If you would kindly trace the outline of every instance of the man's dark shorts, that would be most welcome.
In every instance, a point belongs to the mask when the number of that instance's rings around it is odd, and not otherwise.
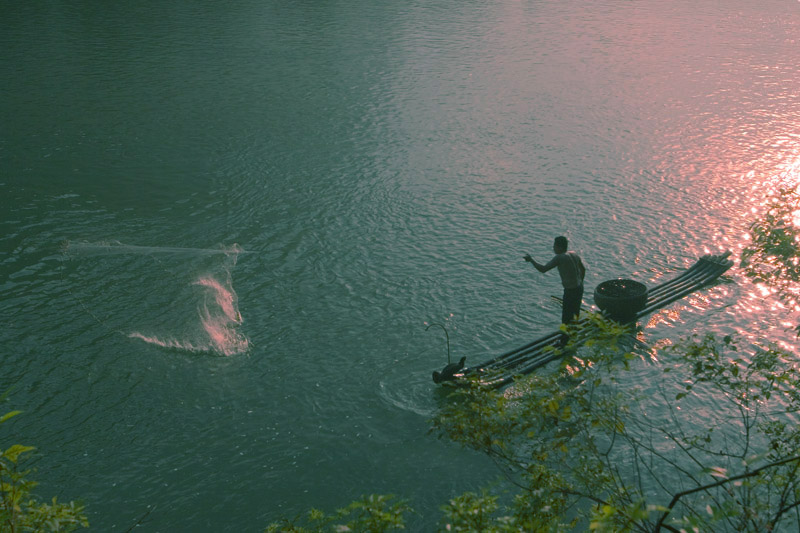
[[[562,323],[567,324],[573,321],[578,315],[580,311],[584,290],[583,285],[570,289],[564,289],[563,293],[562,316]]]

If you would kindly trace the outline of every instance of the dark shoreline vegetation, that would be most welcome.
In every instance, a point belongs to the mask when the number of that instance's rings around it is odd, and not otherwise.
[[[631,352],[632,332],[618,323],[597,319],[603,326],[597,338],[575,357],[565,360],[557,371],[524,377],[504,391],[490,390],[473,381],[453,393],[432,421],[434,434],[491,456],[504,478],[503,488],[464,493],[443,504],[440,525],[442,531],[568,531],[577,530],[649,532],[798,530],[800,526],[800,430],[794,417],[800,412],[800,375],[794,355],[772,344],[747,345],[730,336],[697,335],[659,351],[659,367],[663,375],[656,398],[632,387],[620,387],[618,377],[639,357]],[[741,255],[741,266],[752,282],[767,285],[790,307],[798,306],[796,287],[800,277],[800,230],[794,220],[800,206],[800,190],[784,189],[751,229],[751,242]],[[0,449],[0,531],[71,531],[88,525],[83,506],[77,503],[42,503],[34,494],[32,471],[23,467],[35,448],[13,443]],[[313,509],[300,517],[285,518],[267,526],[267,532],[388,531],[404,529],[406,516],[414,511],[406,501],[390,495],[370,495],[331,513]],[[711,412],[698,410],[697,397],[710,392],[727,402]],[[668,420],[649,420],[648,402],[658,401],[669,407]],[[9,411],[0,418],[0,429],[5,431],[20,411]]]
[[[0,531],[9,532],[73,531],[79,527],[89,527],[88,520],[84,513],[84,506],[76,502],[58,503],[56,496],[48,503],[42,502],[32,493],[37,484],[29,478],[33,470],[21,466],[36,448],[26,445],[14,444],[6,448],[0,447],[0,519]],[[0,416],[0,430],[5,430],[9,421],[23,413],[15,409]],[[7,393],[0,398],[1,402],[6,399]]]
[[[733,338],[695,337],[662,351],[659,356],[665,377],[659,400],[671,405],[671,420],[648,420],[646,402],[654,400],[643,396],[640,390],[619,387],[616,375],[629,368],[633,356],[621,348],[629,334],[621,326],[608,322],[604,337],[593,346],[591,355],[562,365],[560,372],[525,377],[516,382],[510,395],[474,383],[457,391],[432,422],[437,435],[491,456],[507,481],[505,489],[462,494],[443,505],[440,531],[510,532],[515,531],[775,531],[800,525],[800,431],[790,418],[800,410],[800,373],[794,366],[794,356],[773,346],[762,346],[752,353],[743,352]],[[329,515],[313,508],[306,516],[270,524],[268,532],[392,531],[404,528],[404,515],[412,511],[407,502],[388,495],[371,495]],[[693,413],[693,396],[711,390],[729,400],[728,408],[696,418]],[[742,440],[731,439],[728,429],[735,424]]]

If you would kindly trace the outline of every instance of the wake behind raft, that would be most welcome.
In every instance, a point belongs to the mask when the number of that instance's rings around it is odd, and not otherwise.
[[[649,289],[641,283],[631,280],[611,280],[601,283],[594,291],[595,302],[604,315],[621,323],[635,323],[643,317],[711,284],[734,264],[729,258],[731,251],[720,255],[704,255],[692,266],[674,278]],[[510,384],[515,377],[527,374],[548,363],[565,355],[567,351],[558,348],[562,338],[562,332],[557,330],[521,347],[502,354],[474,367],[464,367],[464,357],[458,362],[447,365],[442,372],[433,372],[434,383],[466,383],[465,379],[477,374],[485,374],[487,378],[482,384],[494,388],[499,388]],[[573,342],[576,348],[588,340],[596,330],[591,320],[584,318],[577,322]]]

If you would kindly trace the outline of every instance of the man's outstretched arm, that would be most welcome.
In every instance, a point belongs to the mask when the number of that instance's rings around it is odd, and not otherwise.
[[[545,265],[543,265],[534,260],[528,253],[524,257],[525,261],[530,262],[539,272],[544,273],[550,270],[556,266],[555,258]]]

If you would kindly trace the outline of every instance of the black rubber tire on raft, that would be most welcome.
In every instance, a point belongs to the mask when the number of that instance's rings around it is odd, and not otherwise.
[[[594,290],[594,302],[608,317],[619,322],[626,322],[635,318],[637,313],[646,306],[648,295],[648,289],[644,284],[630,279],[615,279],[602,282]]]

